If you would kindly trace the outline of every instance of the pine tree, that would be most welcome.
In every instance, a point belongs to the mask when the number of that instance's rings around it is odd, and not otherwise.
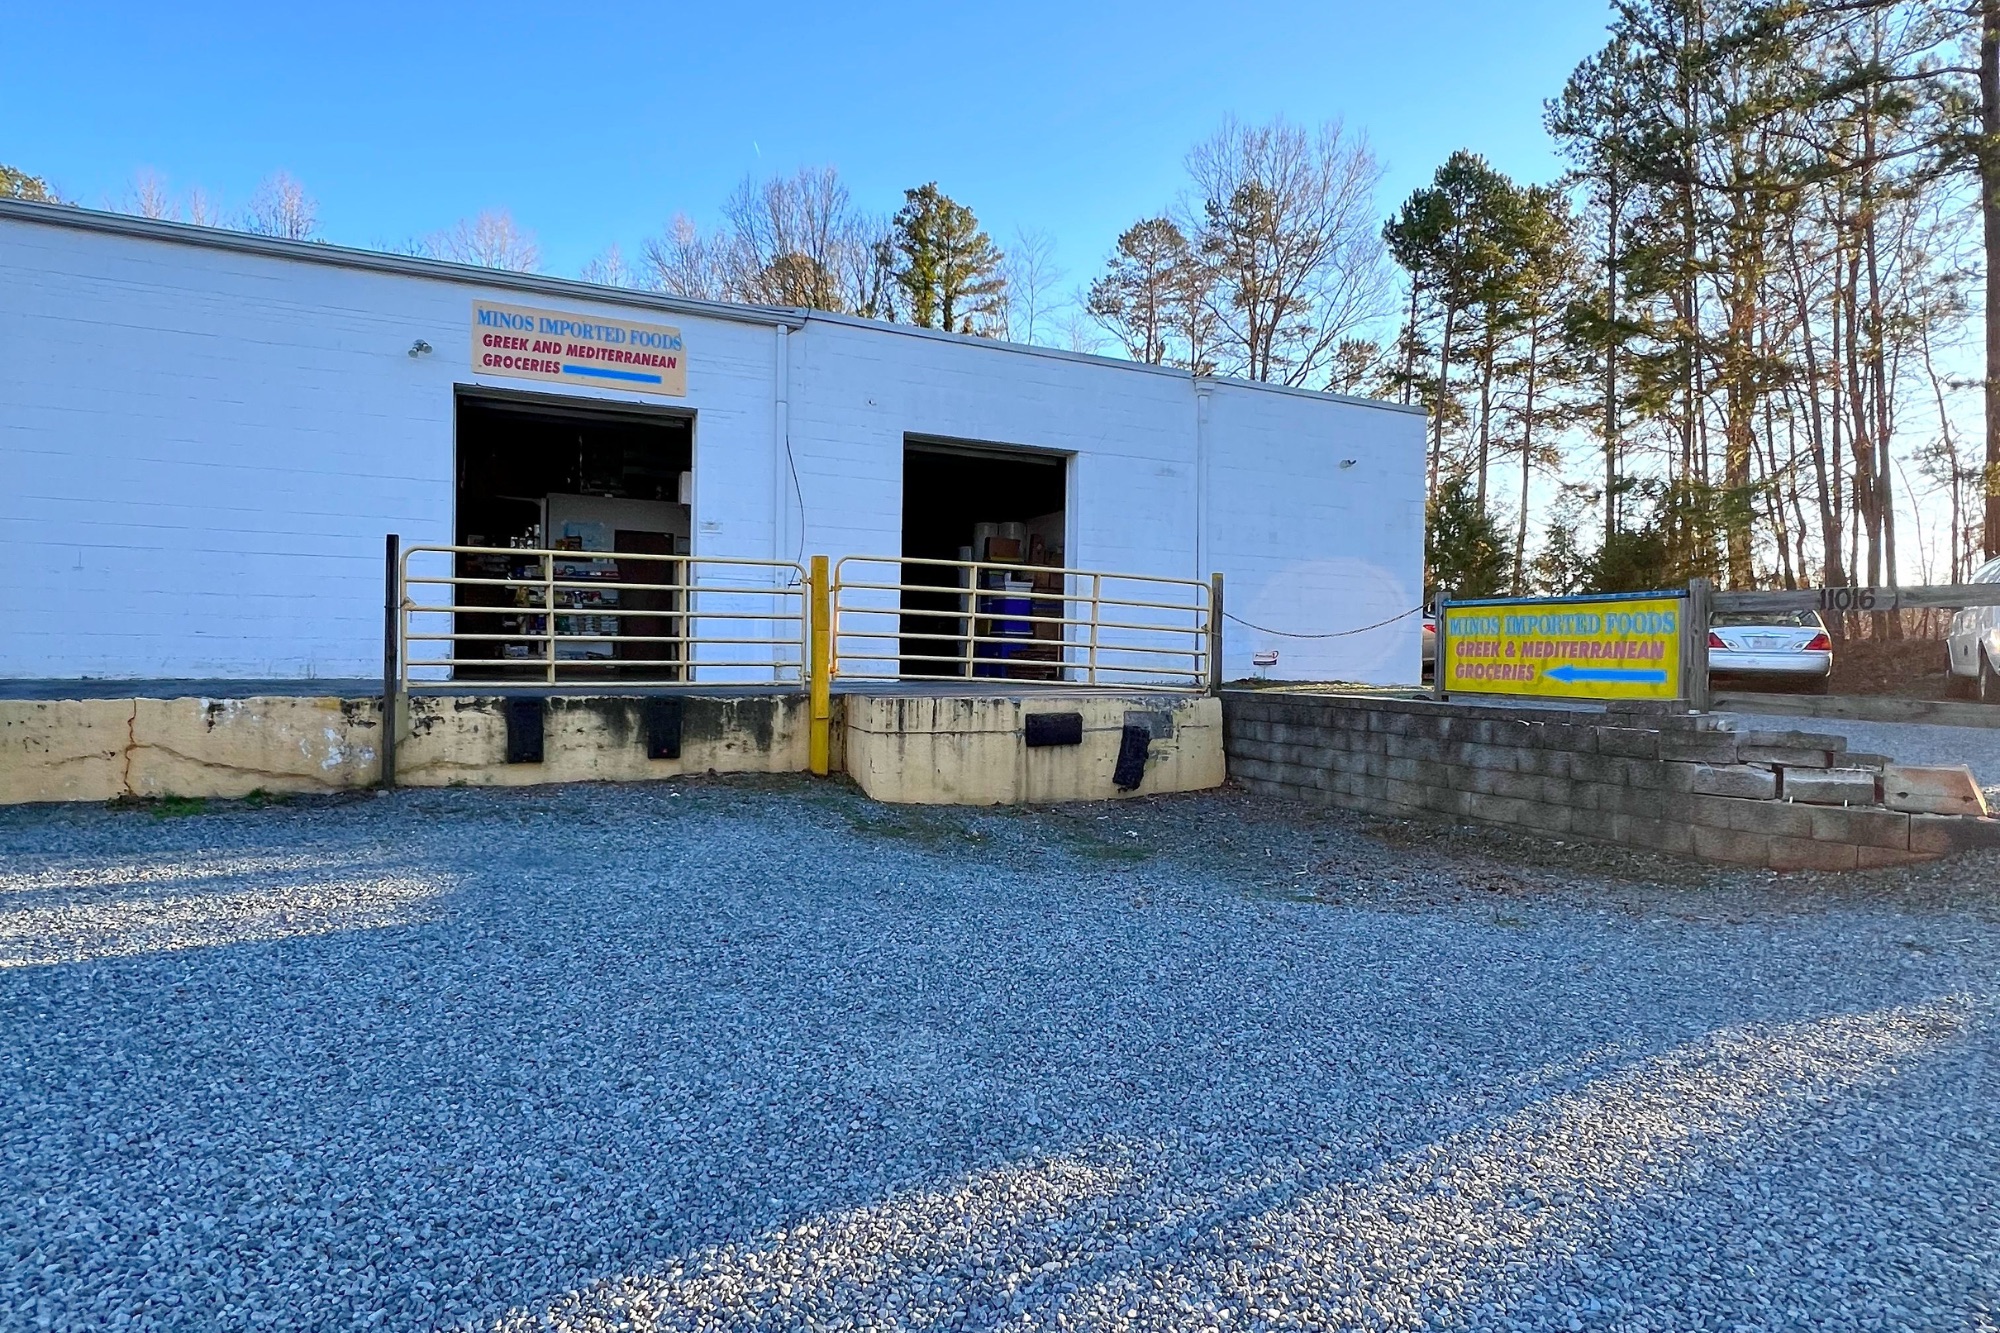
[[[1001,272],[1002,256],[969,208],[942,194],[935,181],[905,192],[906,203],[893,220],[893,242],[899,257],[895,278],[906,296],[911,320],[919,326],[969,333],[977,331],[974,319],[986,316],[1006,288]]]
[[[1593,570],[1591,555],[1580,542],[1574,513],[1561,515],[1547,526],[1544,545],[1530,567],[1531,584],[1533,592],[1548,596],[1568,596],[1588,590]]]
[[[1599,53],[1577,67],[1560,96],[1546,105],[1545,125],[1574,163],[1574,179],[1587,189],[1593,216],[1602,230],[1595,261],[1601,283],[1598,300],[1573,305],[1569,331],[1571,343],[1595,359],[1602,378],[1600,441],[1603,455],[1602,526],[1605,533],[1617,532],[1625,449],[1623,419],[1625,396],[1620,380],[1621,352],[1634,331],[1622,315],[1621,290],[1625,261],[1620,247],[1633,189],[1632,172],[1624,154],[1633,130],[1637,99],[1632,86],[1632,57],[1624,37],[1616,37]]]
[[[1086,300],[1088,313],[1116,335],[1132,359],[1149,364],[1164,364],[1170,357],[1170,341],[1180,321],[1176,316],[1191,287],[1188,270],[1198,262],[1183,232],[1167,217],[1140,220],[1120,235],[1105,274],[1091,283]]]
[[[55,203],[62,202],[44,179],[0,163],[0,198],[20,199],[34,202]]]
[[[1508,353],[1498,368],[1500,380],[1514,389],[1503,415],[1513,428],[1506,446],[1520,456],[1520,476],[1514,554],[1516,588],[1524,591],[1530,580],[1527,551],[1531,516],[1531,482],[1536,468],[1559,468],[1562,458],[1555,442],[1562,426],[1576,417],[1574,407],[1563,400],[1579,384],[1579,365],[1571,335],[1570,310],[1584,302],[1582,257],[1567,197],[1559,190],[1533,185],[1518,192],[1517,225],[1511,229],[1511,275],[1503,326],[1512,335]]]
[[[1469,340],[1488,354],[1474,358],[1488,369],[1495,331],[1491,315],[1508,268],[1505,229],[1517,209],[1513,184],[1473,152],[1458,151],[1436,170],[1431,185],[1416,190],[1384,227],[1383,236],[1394,259],[1409,273],[1412,284],[1412,328],[1417,324],[1419,293],[1440,327],[1437,378],[1428,395],[1433,416],[1429,471],[1430,488],[1436,492],[1444,466],[1445,426],[1459,414],[1452,373]],[[1466,338],[1476,310],[1484,313],[1474,339]],[[1415,348],[1418,339],[1406,331],[1406,347]],[[1480,495],[1485,491],[1482,467]]]
[[[1457,599],[1495,596],[1506,590],[1512,563],[1506,542],[1492,516],[1482,508],[1467,476],[1448,477],[1435,491],[1428,506],[1426,536],[1427,581],[1431,588]]]

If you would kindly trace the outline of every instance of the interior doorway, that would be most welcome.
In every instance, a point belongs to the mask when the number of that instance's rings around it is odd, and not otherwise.
[[[507,553],[548,548],[566,553],[554,559],[556,577],[566,582],[681,583],[692,535],[692,416],[541,398],[461,394],[456,401],[456,543],[496,550],[458,556],[454,564],[460,578],[524,580],[541,576],[541,557]],[[625,674],[678,680],[679,645],[658,642],[679,635],[679,593],[584,586],[557,591],[557,656],[573,676],[599,680]],[[455,601],[493,609],[458,613],[454,633],[455,657],[472,661],[455,669],[457,678],[500,679],[543,671],[544,645],[532,637],[547,632],[538,589],[461,583]]]
[[[1035,679],[1061,679],[1062,626],[1038,621],[1062,616],[1062,568],[1066,551],[1068,455],[991,445],[906,437],[904,449],[902,583],[915,586],[901,596],[901,654],[904,674]],[[1002,567],[979,571],[979,588],[972,587],[971,570],[930,561],[990,561]]]

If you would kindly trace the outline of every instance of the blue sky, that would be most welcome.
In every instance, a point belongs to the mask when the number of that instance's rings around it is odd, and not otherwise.
[[[1366,132],[1388,168],[1385,211],[1456,147],[1471,146],[1519,177],[1546,178],[1559,167],[1540,129],[1540,104],[1600,41],[1608,12],[1600,0],[1443,1],[1426,4],[1023,4],[1011,7],[798,5],[193,6],[149,4],[13,6],[6,80],[0,80],[0,160],[47,177],[77,202],[100,207],[128,193],[136,170],[154,169],[176,190],[198,184],[235,208],[271,170],[292,171],[320,201],[322,232],[340,243],[397,244],[488,208],[506,208],[539,239],[547,270],[569,274],[614,240],[630,253],[678,209],[707,222],[741,176],[833,163],[864,206],[890,212],[904,187],[931,179],[976,210],[1002,245],[1020,225],[1053,232],[1070,284],[1094,273],[1118,231],[1174,196],[1185,150],[1231,112],[1247,119],[1340,117]]]

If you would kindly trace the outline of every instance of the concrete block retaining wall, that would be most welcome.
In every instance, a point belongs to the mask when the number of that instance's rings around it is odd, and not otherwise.
[[[1989,817],[1968,771],[1900,767],[1881,756],[1850,754],[1843,738],[1795,731],[1734,732],[1693,717],[1482,705],[1357,695],[1232,691],[1224,696],[1225,743],[1230,773],[1253,791],[1389,816],[1443,816],[1662,851],[1722,863],[1785,869],[1841,870],[1907,863],[1973,847],[2000,846],[2000,821]]]

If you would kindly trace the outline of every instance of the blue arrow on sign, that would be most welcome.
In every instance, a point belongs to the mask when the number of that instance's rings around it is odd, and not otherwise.
[[[1665,683],[1667,677],[1664,669],[1583,668],[1566,664],[1544,672],[1547,677],[1562,682],[1610,682]]]

